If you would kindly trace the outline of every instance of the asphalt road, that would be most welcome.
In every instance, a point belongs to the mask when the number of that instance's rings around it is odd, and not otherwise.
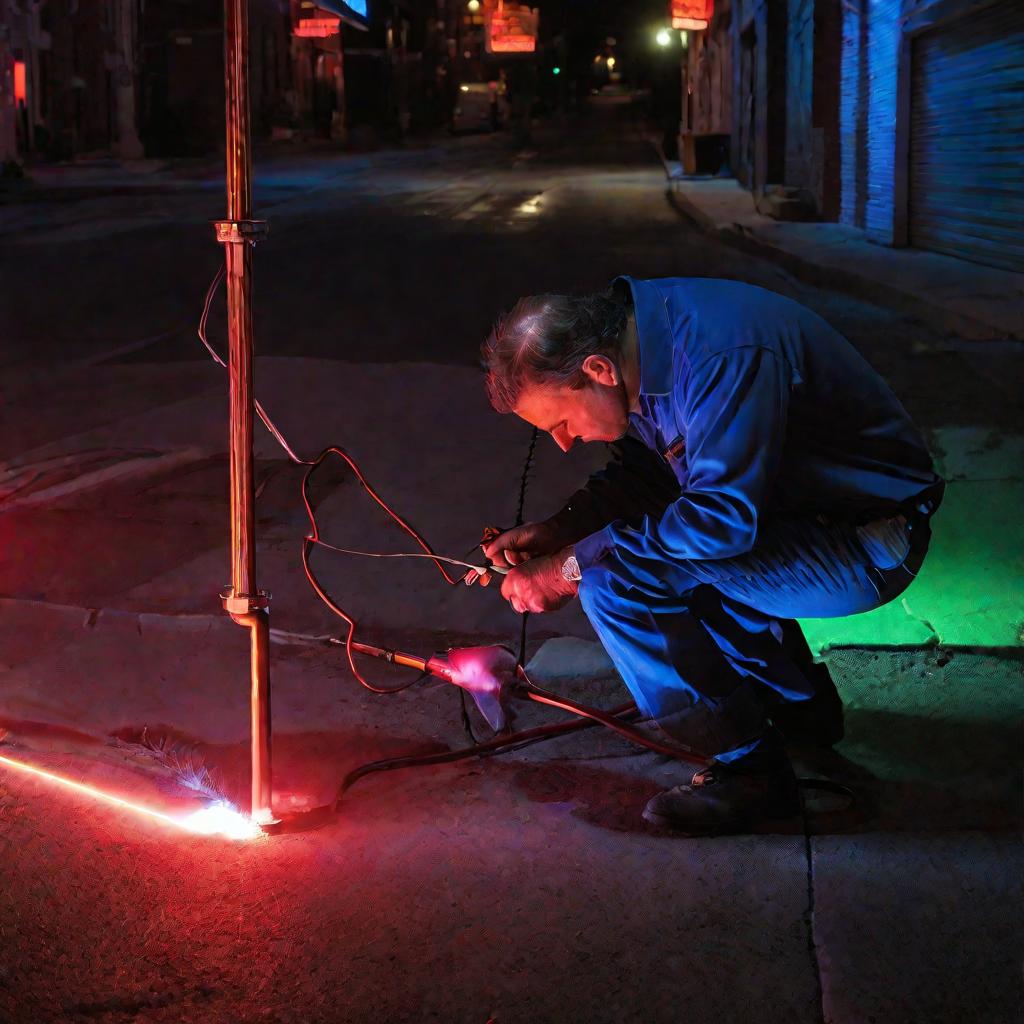
[[[522,294],[599,288],[620,272],[639,276],[717,276],[741,279],[785,293],[817,309],[854,341],[895,385],[922,426],[928,427],[940,392],[942,423],[987,402],[997,372],[967,365],[982,357],[952,350],[919,324],[848,297],[802,284],[773,264],[737,252],[683,222],[665,199],[658,157],[626,100],[612,97],[593,104],[583,119],[539,126],[532,150],[516,150],[505,137],[465,137],[407,150],[354,156],[327,152],[270,155],[256,163],[256,215],[269,219],[271,234],[255,257],[256,332],[258,353],[379,362],[417,360],[469,366],[495,315]],[[0,365],[12,371],[103,359],[168,361],[205,358],[192,333],[207,285],[222,261],[208,222],[223,215],[223,191],[216,164],[187,164],[152,174],[70,173],[64,187],[45,190],[43,200],[0,205]],[[1005,392],[989,415],[1012,419],[1012,394]],[[211,331],[221,338],[219,308],[215,306]],[[928,362],[927,389],[920,385],[922,360]]]

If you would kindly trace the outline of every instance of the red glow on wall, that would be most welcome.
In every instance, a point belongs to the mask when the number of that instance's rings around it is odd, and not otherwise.
[[[14,93],[15,103],[19,105],[23,105],[27,102],[26,79],[26,66],[24,61],[14,61]]]
[[[713,14],[713,0],[671,0],[671,20],[673,28],[687,30],[706,30]]]

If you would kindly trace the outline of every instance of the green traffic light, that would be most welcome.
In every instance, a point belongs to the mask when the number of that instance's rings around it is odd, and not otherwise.
[[[557,66],[556,66],[552,68],[552,74],[557,75],[561,74],[561,68]]]

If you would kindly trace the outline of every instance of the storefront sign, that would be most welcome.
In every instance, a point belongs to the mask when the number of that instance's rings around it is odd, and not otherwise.
[[[306,38],[326,38],[340,33],[341,18],[333,17],[319,17],[317,18],[299,18],[293,32],[295,36]]]
[[[713,13],[713,0],[671,0],[670,6],[672,28],[686,30],[707,30]]]
[[[490,53],[533,53],[536,49],[538,22],[538,11],[523,4],[500,1],[485,11],[486,50]]]

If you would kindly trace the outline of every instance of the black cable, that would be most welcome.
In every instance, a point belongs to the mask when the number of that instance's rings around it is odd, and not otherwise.
[[[534,461],[539,432],[537,427],[533,427],[526,457],[523,466],[520,481],[516,516],[514,526],[522,525],[525,515],[525,503],[529,480]],[[480,742],[473,729],[467,708],[465,693],[460,687],[460,701],[461,719],[464,731],[473,744]],[[521,614],[519,649],[516,666],[524,666],[526,650],[528,611]]]
[[[459,692],[460,706],[460,717],[464,732],[471,743],[477,744],[481,741],[475,734],[468,711],[466,696],[466,690],[462,687],[457,687]]]
[[[523,524],[525,513],[525,501],[529,477],[533,465],[539,433],[538,427],[533,426],[527,454],[522,470],[515,523],[517,527]]]
[[[539,432],[538,428],[533,426],[527,454],[522,471],[515,525],[517,527],[523,524],[525,512],[525,501],[529,475],[533,465]],[[525,666],[525,661],[527,641],[527,628],[529,612],[523,611],[521,619],[519,645],[517,660],[517,666],[521,667]]]
[[[577,717],[569,721],[540,726],[507,736],[503,736],[479,743],[467,748],[443,751],[432,754],[400,756],[368,763],[360,766],[347,773],[339,787],[332,805],[335,811],[339,809],[344,793],[358,780],[372,773],[410,767],[448,763],[473,757],[509,752],[530,744],[591,727],[599,723],[595,720]],[[607,714],[613,717],[636,715],[636,706],[631,702],[612,709]]]

